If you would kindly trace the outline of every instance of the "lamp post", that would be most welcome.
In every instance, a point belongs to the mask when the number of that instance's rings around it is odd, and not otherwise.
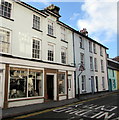
[[[78,64],[78,68],[79,66],[78,71],[80,71],[80,72],[77,76],[77,77],[78,82],[77,80],[78,87],[78,99],[80,96],[80,90],[79,81],[79,77],[85,69],[84,66],[84,64],[82,62]]]

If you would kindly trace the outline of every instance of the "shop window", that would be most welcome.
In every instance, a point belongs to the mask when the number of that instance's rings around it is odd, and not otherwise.
[[[43,72],[41,71],[28,69],[16,68],[10,68],[10,88],[9,97],[10,99],[19,98],[27,97],[38,96],[42,96],[43,94]]]
[[[65,94],[65,73],[62,73],[58,75],[58,79],[59,87],[59,94]]]
[[[28,97],[37,96],[42,96],[42,80],[43,74],[40,72],[35,72],[31,70],[29,71],[28,84]]]
[[[26,92],[27,88],[26,90],[27,86],[27,70],[25,69],[11,69],[10,72],[10,91],[9,98],[22,98],[27,96],[27,90]]]

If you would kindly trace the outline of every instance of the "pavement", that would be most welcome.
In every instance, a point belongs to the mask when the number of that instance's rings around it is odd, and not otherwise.
[[[107,91],[105,92],[98,93],[92,94],[88,94],[82,95],[81,94],[79,98],[75,98],[67,100],[57,101],[53,101],[42,103],[30,105],[23,106],[17,107],[7,108],[9,109],[3,109],[2,112],[2,118],[5,119],[7,118],[14,117],[26,114],[31,113],[38,111],[40,111],[44,110],[58,107],[74,103],[81,101],[82,101],[90,99],[97,98],[99,97],[108,95],[113,94],[117,92],[119,92],[119,89],[118,91],[108,92]]]

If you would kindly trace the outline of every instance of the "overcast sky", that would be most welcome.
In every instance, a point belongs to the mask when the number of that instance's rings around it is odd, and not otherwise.
[[[111,58],[117,56],[117,4],[116,0],[107,0],[85,0],[78,2],[77,2],[78,0],[38,0],[24,0],[24,2],[26,2],[31,5],[41,10],[42,9],[43,9],[51,4],[55,4],[56,6],[60,7],[60,13],[62,17],[59,19],[62,21],[66,24],[76,29],[77,30],[82,30],[80,29],[85,28],[88,30],[89,36],[90,37],[108,47],[110,49],[106,52],[110,55]],[[56,1],[58,2],[53,2]],[[60,2],[63,1],[65,2]]]

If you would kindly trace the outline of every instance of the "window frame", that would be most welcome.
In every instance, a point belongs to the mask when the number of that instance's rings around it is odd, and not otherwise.
[[[98,71],[97,60],[97,58],[94,58],[94,68],[96,72]]]
[[[41,52],[42,48],[42,44],[41,41],[42,43],[41,39],[35,38],[32,39],[32,58],[35,59],[39,59],[37,60],[42,59],[42,50]],[[36,54],[35,52],[34,54],[33,50],[36,52],[36,49],[38,53],[39,50],[39,55],[37,53],[37,56],[38,56],[40,57],[35,57],[34,58],[33,54],[36,55]],[[34,44],[36,45],[33,45],[34,41],[36,42],[34,43],[39,43],[39,45],[39,46],[41,48],[37,49],[38,48],[38,45]],[[33,46],[37,46],[37,47],[35,48],[33,48]]]
[[[80,41],[80,48],[83,49],[84,49],[84,41],[82,37],[79,37]]]
[[[65,47],[61,47],[61,63],[63,64],[67,64],[67,48]],[[63,51],[65,53],[65,57],[63,55],[62,57],[62,55]],[[64,60],[63,57],[64,57],[66,59]],[[64,62],[62,61],[66,61]]]
[[[92,43],[93,42],[89,41],[89,52],[93,53],[92,52]]]
[[[33,14],[33,29],[39,30],[40,32],[41,26],[41,17],[40,17],[37,15]]]
[[[11,19],[12,17],[12,12],[13,6],[12,2],[11,2],[7,0],[1,0],[1,4],[0,8],[1,6],[0,14],[1,12],[0,16],[3,16],[4,18]],[[2,4],[3,1],[4,4]],[[5,4],[6,3],[8,4]],[[8,6],[5,6],[6,5]],[[3,6],[3,7],[2,8],[2,6]],[[2,9],[3,8],[5,9]],[[6,8],[6,11],[5,10]],[[5,14],[6,13],[6,16]]]
[[[100,48],[100,56],[103,56],[103,49],[101,45]]]
[[[54,22],[50,20],[48,22],[48,27],[47,25],[48,29],[48,35],[53,36],[54,36]]]
[[[82,87],[81,88],[85,87],[84,88],[83,90],[82,88],[82,92],[86,92],[86,77],[87,76],[83,75],[81,77],[82,84],[81,85]]]
[[[101,60],[101,72],[104,72],[104,62],[105,61]]]
[[[80,63],[83,64],[84,68],[85,66],[85,58],[84,53],[80,53]]]
[[[66,29],[63,27],[61,27],[61,40],[66,41]]]
[[[97,44],[93,43],[93,50],[95,54],[97,54],[96,45]]]
[[[90,56],[90,69],[92,72],[94,68],[93,67],[93,58],[94,57]]]
[[[54,62],[55,60],[55,45],[51,43],[48,43],[47,58],[47,60],[50,62]],[[49,48],[51,45],[53,49],[53,51],[50,51]],[[48,56],[51,55],[53,56]],[[49,54],[49,52],[50,52],[50,53]]]
[[[11,53],[11,30],[8,30],[8,29],[4,29],[0,27],[0,31],[1,31],[1,37],[5,38],[5,37],[10,37],[8,38],[8,42],[5,41],[3,40],[3,41],[0,41],[1,42],[1,46],[3,43],[6,43],[8,45],[8,48],[7,49],[9,50],[6,52],[5,51],[2,51],[0,50],[0,53],[9,54]],[[4,34],[5,34],[5,32],[9,35],[5,36]],[[2,34],[2,32],[4,33]],[[3,35],[3,36],[2,36]],[[6,39],[7,39],[7,38]]]

